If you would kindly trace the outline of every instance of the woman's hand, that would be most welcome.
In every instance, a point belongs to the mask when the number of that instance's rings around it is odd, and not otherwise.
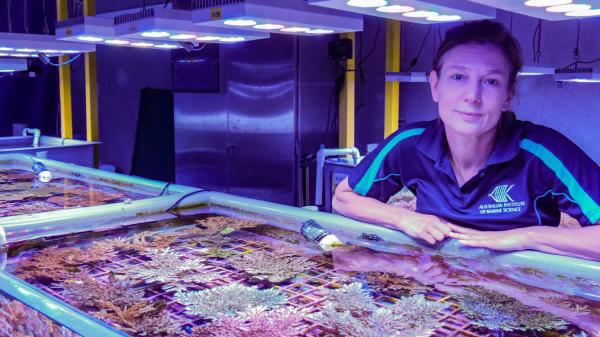
[[[444,220],[433,215],[422,214],[411,212],[409,214],[405,214],[400,221],[396,222],[396,227],[411,237],[421,239],[426,241],[430,244],[434,244],[445,239],[451,232],[450,224]]]
[[[529,249],[528,228],[523,228],[501,231],[481,231],[467,228],[451,224],[448,224],[451,231],[448,236],[455,239],[458,239],[461,244],[473,247],[479,247],[502,251],[516,251]]]

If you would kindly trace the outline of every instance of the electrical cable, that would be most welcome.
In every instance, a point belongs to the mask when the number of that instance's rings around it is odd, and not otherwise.
[[[167,190],[168,188],[171,184],[171,182],[168,182],[168,184],[167,182],[161,191],[158,195],[158,196],[162,196]]]
[[[53,66],[58,67],[62,66],[67,65],[79,58],[81,55],[82,54],[78,54],[70,59],[62,63],[54,63],[50,61],[49,57],[42,53],[38,54],[38,55],[40,59],[41,59],[43,63],[48,64]]]
[[[27,35],[29,32],[28,12],[28,0],[24,0],[23,3],[24,4],[23,11],[23,20],[24,30]]]
[[[7,0],[7,14],[8,32],[11,33],[12,33],[12,25],[11,14],[12,0]]]
[[[200,190],[189,193],[186,194],[181,197],[174,203],[170,207],[165,210],[166,213],[170,213],[173,214],[172,211],[185,199],[193,195],[200,193],[209,192],[209,190],[203,190]]]
[[[42,30],[45,35],[49,35],[50,31],[49,30],[47,14],[46,9],[46,3],[45,5],[46,0],[42,0],[42,11],[44,19],[43,26]]]
[[[429,25],[429,27],[421,43],[419,50],[417,54],[411,61],[409,67],[406,71],[410,71],[418,62],[418,60],[422,52],[426,41],[432,29],[432,26],[434,25]]]

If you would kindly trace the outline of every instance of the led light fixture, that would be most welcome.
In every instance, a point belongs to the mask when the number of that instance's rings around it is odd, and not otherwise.
[[[429,74],[425,72],[408,72],[386,72],[386,82],[406,82],[421,83],[425,83],[429,81]]]
[[[429,24],[443,22],[489,19],[495,18],[496,12],[495,8],[468,1],[430,0],[388,0],[384,1],[370,0],[308,0],[308,4],[350,12],[412,22],[416,23]],[[374,4],[380,2],[380,6],[365,6],[368,4]],[[357,5],[364,2],[364,6]]]
[[[591,83],[600,83],[600,73],[593,72],[593,68],[559,68],[555,69],[554,76],[555,81],[560,82],[568,82]]]
[[[89,16],[84,16],[56,22],[56,38],[63,41],[87,42],[80,45],[89,46],[95,48],[95,44],[103,44],[107,45],[159,49],[167,49],[159,46],[169,41],[147,41],[138,39],[124,38],[115,36],[114,22],[113,18]],[[180,48],[176,43],[169,43],[174,48]]]
[[[535,76],[550,75],[554,74],[555,69],[550,67],[530,66],[523,66],[521,70],[517,75],[520,76]]]
[[[177,41],[190,42],[198,41],[219,43],[224,42],[228,43],[254,40],[267,38],[271,35],[263,30],[254,30],[252,31],[241,29],[237,26],[217,27],[205,27],[192,24],[192,11],[177,10],[158,8],[150,8],[138,12],[120,15],[114,17],[114,27],[115,35],[121,38],[146,39],[159,40],[171,43],[177,43]],[[203,37],[217,37],[217,39],[203,39]],[[256,25],[255,21],[252,25]],[[156,46],[160,48],[160,44]]]
[[[42,52],[51,57],[74,53],[89,52],[95,51],[95,46],[88,44],[61,41],[57,41],[55,35],[28,34],[11,33],[0,33],[0,52],[5,57],[37,57],[38,52]]]
[[[513,0],[509,1],[505,0],[469,0],[469,1],[484,5],[495,7],[502,10],[550,21],[570,20],[589,17],[600,16],[600,1],[596,0]],[[591,6],[596,5],[595,9]]]
[[[192,0],[192,22],[198,26],[209,27],[235,27],[255,32],[268,30],[273,32],[302,35],[314,35],[361,31],[363,28],[362,16],[353,13],[336,11],[331,9],[311,6],[305,1],[293,0],[212,0],[208,1],[202,0]],[[382,0],[350,0],[350,2],[364,5],[377,3],[377,5],[388,4]],[[345,4],[349,0],[344,0]]]
[[[0,73],[10,73],[20,71],[25,71],[28,69],[27,64],[27,60],[20,58],[22,59],[8,58],[0,58]]]

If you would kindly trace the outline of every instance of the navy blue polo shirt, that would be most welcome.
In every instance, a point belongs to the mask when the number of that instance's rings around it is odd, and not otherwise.
[[[435,215],[461,226],[485,230],[504,230],[535,225],[545,225],[558,226],[561,212],[566,213],[578,220],[583,226],[594,224],[600,220],[600,166],[567,138],[553,129],[519,120],[506,114],[501,119],[494,147],[485,168],[461,187],[456,180],[449,156],[449,152],[443,123],[439,119],[406,125],[386,139],[377,149],[365,157],[349,177],[349,184],[355,192],[385,202],[405,185],[417,196],[417,212]]]

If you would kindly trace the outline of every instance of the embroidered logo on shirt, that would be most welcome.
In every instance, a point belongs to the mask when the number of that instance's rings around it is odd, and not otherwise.
[[[514,186],[514,184],[510,185],[500,185],[496,186],[492,192],[492,193],[488,194],[494,201],[498,203],[501,202],[508,202],[509,200],[514,203],[514,201],[510,196],[508,193]]]
[[[495,203],[479,204],[479,210],[480,214],[491,214],[514,213],[518,213],[524,211],[525,201],[515,201],[509,193],[515,186],[515,184],[506,184],[502,185],[498,185],[487,195],[493,199]]]

